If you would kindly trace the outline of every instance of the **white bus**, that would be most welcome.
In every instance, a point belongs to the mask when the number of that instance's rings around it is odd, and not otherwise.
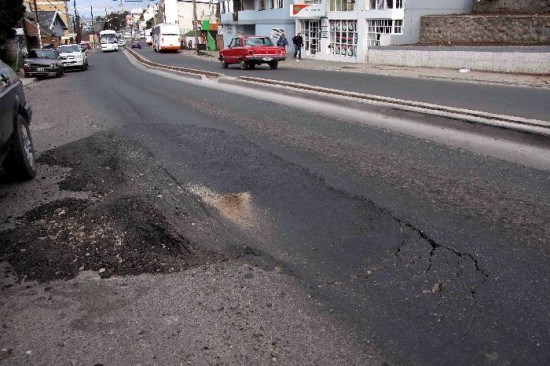
[[[181,40],[179,30],[179,26],[176,24],[172,24],[162,23],[153,27],[151,32],[152,36],[153,45],[153,50],[158,52],[167,51],[174,51],[179,52],[181,48]]]
[[[145,32],[145,36],[146,44],[148,45],[152,45],[153,41],[152,40],[152,36],[151,34],[152,30],[150,29],[146,29]]]
[[[100,31],[99,35],[101,46],[102,51],[105,52],[114,51],[118,51],[118,41],[116,32],[113,30],[102,30],[104,31]]]

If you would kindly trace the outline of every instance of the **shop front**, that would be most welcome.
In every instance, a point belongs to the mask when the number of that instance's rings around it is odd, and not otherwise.
[[[322,37],[327,35],[326,31],[323,33],[321,25],[321,19],[326,19],[326,9],[324,4],[294,4],[291,8],[291,15],[296,21],[296,34],[301,33],[304,45],[302,57],[310,57],[319,56],[321,52],[321,41]]]
[[[360,46],[358,27],[358,21],[355,13],[350,10],[354,9],[355,1],[340,0],[339,2],[328,2],[331,11],[327,13],[326,4],[294,4],[291,10],[291,16],[295,19],[297,32],[301,32],[304,42],[303,57],[338,61],[357,62],[358,55],[361,51]]]

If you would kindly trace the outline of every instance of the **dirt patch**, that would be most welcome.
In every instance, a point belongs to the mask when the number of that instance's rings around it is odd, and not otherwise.
[[[188,241],[167,217],[157,201],[156,186],[147,186],[147,175],[151,174],[163,185],[162,171],[147,165],[147,153],[133,142],[115,137],[110,134],[101,134],[46,152],[40,159],[42,164],[69,167],[70,171],[65,179],[58,184],[62,191],[95,191],[96,199],[63,198],[37,206],[20,217],[15,228],[3,232],[0,238],[0,260],[8,262],[12,267],[4,272],[5,278],[14,276],[19,280],[29,280],[41,282],[73,278],[83,271],[97,271],[104,277],[176,272],[209,262],[223,260],[222,255],[203,249]],[[147,169],[150,173],[140,173],[138,169]],[[140,176],[140,184],[135,181],[134,176]]]
[[[56,165],[73,168],[71,174],[59,185],[61,190],[76,191],[89,191],[106,194],[115,191],[120,191],[123,185],[129,182],[135,173],[134,163],[138,163],[132,157],[138,157],[141,148],[135,143],[121,138],[111,133],[100,133],[86,139],[67,144],[60,148],[47,151],[41,155],[38,161],[48,165]]]

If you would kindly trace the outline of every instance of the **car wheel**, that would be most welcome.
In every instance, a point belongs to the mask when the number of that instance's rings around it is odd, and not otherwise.
[[[240,65],[242,70],[247,70],[249,68],[249,64],[246,61],[242,60],[241,59]]]
[[[15,134],[12,147],[3,164],[6,171],[17,179],[26,180],[33,178],[36,174],[36,165],[33,145],[29,127],[26,118],[19,114],[14,134]]]
[[[24,76],[25,78],[29,78],[31,76],[26,72],[24,72]]]
[[[254,69],[256,65],[255,63],[250,63],[249,66],[250,69]]]
[[[273,69],[277,69],[278,65],[278,62],[277,61],[273,61],[269,63],[270,68]]]
[[[227,69],[229,65],[226,61],[225,63],[225,61],[222,57],[221,61],[223,68]]]

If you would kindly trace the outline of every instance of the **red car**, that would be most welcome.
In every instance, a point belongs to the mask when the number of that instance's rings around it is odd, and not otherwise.
[[[219,52],[219,58],[224,68],[228,68],[228,64],[240,64],[241,69],[245,70],[265,63],[269,65],[271,69],[277,69],[279,61],[284,61],[286,58],[286,52],[285,48],[274,45],[271,39],[266,36],[241,36],[232,39],[228,47]]]

